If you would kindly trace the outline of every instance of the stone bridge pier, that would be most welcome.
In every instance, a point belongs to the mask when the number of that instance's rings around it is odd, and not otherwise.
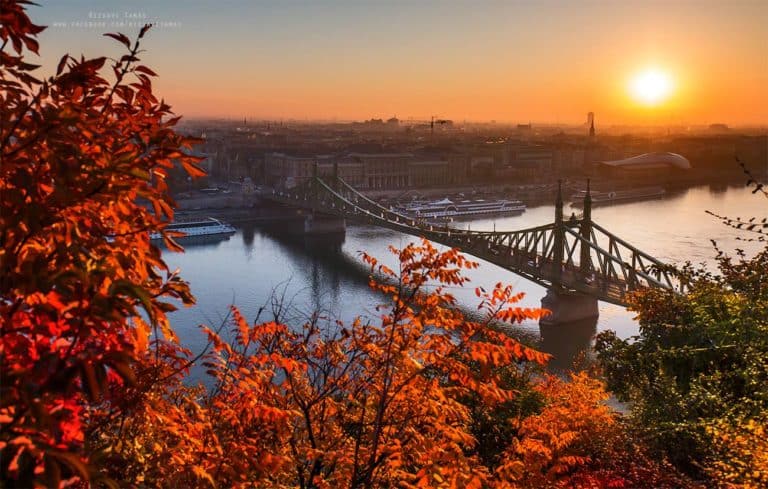
[[[540,324],[545,325],[558,325],[591,319],[595,319],[599,316],[598,301],[596,297],[579,293],[553,289],[549,289],[546,295],[541,301],[542,308],[549,310],[550,314],[540,319]]]
[[[328,216],[315,213],[309,213],[304,217],[303,228],[303,234],[308,235],[335,234],[344,234],[346,230],[346,223],[345,219],[332,216]]]

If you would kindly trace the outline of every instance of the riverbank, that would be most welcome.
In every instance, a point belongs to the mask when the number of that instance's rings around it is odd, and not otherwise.
[[[262,199],[256,193],[244,193],[238,184],[231,189],[220,193],[184,192],[177,198],[178,216],[201,217],[214,217],[231,223],[252,222],[262,224],[268,224],[294,219],[303,219],[302,210],[287,207]],[[403,191],[381,190],[368,190],[360,191],[363,195],[387,205],[414,200],[435,200],[445,198],[458,199],[471,198],[520,200],[530,207],[550,204],[554,202],[557,185],[558,184],[534,184],[511,185],[507,184],[487,185],[469,185],[402,190]],[[730,187],[739,187],[744,185],[743,179],[732,176],[731,178],[714,181],[709,180],[698,182],[677,182],[661,185],[667,192],[667,196],[684,192],[688,189],[699,186],[708,185],[714,193],[724,192]],[[632,185],[628,183],[604,179],[592,181],[593,191],[609,192],[621,190],[630,190],[642,185]],[[571,179],[563,182],[563,198],[569,202],[573,193],[586,188],[586,181]]]

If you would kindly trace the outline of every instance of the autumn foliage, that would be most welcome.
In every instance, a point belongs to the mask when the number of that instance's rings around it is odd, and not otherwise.
[[[138,63],[139,42],[148,30],[143,28],[133,45],[124,35],[110,35],[125,45],[125,54],[117,60],[62,57],[55,74],[45,79],[34,76],[36,66],[28,62],[24,51],[38,53],[37,34],[44,29],[31,23],[23,9],[24,2],[3,1],[0,5],[0,227],[0,363],[2,370],[0,413],[1,477],[23,481],[20,485],[57,485],[61,477],[91,477],[84,454],[84,425],[101,414],[119,410],[130,400],[124,388],[135,383],[138,367],[133,364],[146,345],[152,328],[171,340],[174,336],[165,314],[174,308],[165,297],[192,303],[187,285],[167,269],[157,247],[150,245],[148,231],[162,228],[162,221],[173,218],[172,201],[166,192],[164,177],[174,164],[181,164],[193,174],[199,173],[195,159],[184,152],[190,142],[176,133],[169,106],[152,95],[151,70]],[[141,308],[150,323],[143,322],[137,309]],[[141,201],[155,208],[152,213]]]
[[[232,487],[245,487],[258,480],[270,486],[329,487],[340,484],[356,487],[376,487],[396,484],[405,487],[480,487],[490,480],[490,473],[474,453],[475,441],[468,428],[472,417],[463,400],[474,394],[490,405],[511,399],[516,393],[500,387],[496,379],[499,367],[522,362],[544,363],[547,357],[488,327],[490,322],[501,318],[520,320],[541,313],[513,306],[519,298],[500,285],[488,294],[480,292],[486,315],[485,322],[468,321],[455,307],[455,299],[440,286],[464,284],[460,269],[475,266],[455,250],[440,253],[426,241],[397,251],[402,267],[397,273],[377,264],[374,258],[366,256],[366,261],[391,280],[370,284],[390,297],[376,323],[357,322],[347,325],[317,317],[296,329],[274,321],[251,325],[233,308],[231,341],[225,343],[219,333],[206,328],[214,350],[203,359],[214,382],[198,402],[188,395],[159,413],[151,401],[141,416],[132,416],[119,423],[128,436],[116,439],[104,434],[104,449],[116,458],[112,467],[137,467],[135,483],[163,478],[170,484],[196,485],[206,481]],[[172,441],[171,461],[158,457],[164,450],[142,455],[141,464],[133,463],[138,447]],[[194,436],[184,440],[179,433],[194,425]],[[175,389],[165,390],[164,397],[173,398]]]
[[[178,345],[166,314],[175,308],[166,298],[193,303],[187,285],[167,268],[148,235],[174,216],[164,179],[175,164],[198,176],[197,160],[186,153],[190,141],[175,133],[169,106],[152,95],[152,70],[138,63],[139,45],[147,28],[132,42],[122,34],[107,35],[125,46],[126,54],[116,60],[62,58],[54,76],[41,80],[32,75],[36,67],[25,62],[24,50],[37,51],[35,35],[43,29],[29,22],[20,2],[3,2],[2,13],[2,221],[0,293],[2,389],[0,409],[0,477],[17,486],[68,486],[79,481],[99,485],[188,487],[253,485],[315,487],[346,486],[480,487],[496,480],[492,470],[481,462],[472,429],[472,403],[490,407],[512,401],[518,392],[501,384],[501,372],[516,365],[545,363],[547,357],[490,327],[493,322],[537,318],[542,312],[514,306],[520,297],[500,283],[489,293],[479,290],[483,321],[467,321],[444,286],[463,286],[462,269],[476,267],[455,250],[440,252],[426,242],[397,250],[401,270],[392,271],[367,255],[363,258],[385,279],[370,284],[388,298],[377,321],[344,325],[318,317],[298,328],[272,321],[251,324],[233,309],[231,336],[207,328],[211,350],[197,359]],[[205,362],[211,380],[206,387],[184,383],[192,362]],[[167,247],[178,250],[170,234],[166,236]]]
[[[139,62],[140,46],[149,28],[142,28],[134,41],[121,34],[106,34],[124,46],[125,54],[116,60],[62,57],[54,76],[37,78],[26,54],[38,52],[36,36],[43,28],[30,23],[22,1],[5,0],[0,5],[0,330],[0,486],[41,487],[412,487],[481,488],[540,487],[680,487],[689,484],[631,440],[620,417],[606,406],[604,384],[582,373],[566,381],[543,373],[548,356],[513,339],[497,326],[538,318],[544,311],[517,306],[522,296],[500,282],[490,291],[477,288],[478,315],[466,318],[449,289],[468,285],[463,271],[477,267],[456,250],[439,250],[425,240],[394,250],[400,269],[392,270],[364,253],[372,278],[370,284],[383,298],[376,317],[346,324],[316,314],[304,324],[286,324],[279,315],[248,321],[235,307],[221,328],[201,327],[209,348],[194,354],[180,346],[167,315],[179,304],[193,304],[187,283],[168,268],[148,236],[174,217],[165,181],[171,169],[181,167],[194,177],[203,174],[188,151],[193,142],[173,130],[178,118],[152,92],[153,71]],[[762,428],[746,421],[739,433],[712,425],[725,451],[747,450],[744,440],[764,436]],[[191,365],[203,365],[207,375],[199,385],[188,376]],[[163,232],[168,249],[180,251],[172,233]],[[731,473],[742,468],[714,466],[713,470]]]

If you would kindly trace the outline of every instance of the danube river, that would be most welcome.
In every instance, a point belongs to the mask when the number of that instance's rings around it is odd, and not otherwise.
[[[172,313],[172,322],[184,345],[196,352],[206,344],[197,324],[217,326],[226,315],[230,304],[236,304],[248,319],[253,320],[263,307],[261,320],[270,320],[273,300],[281,301],[290,322],[299,323],[315,310],[347,322],[360,315],[376,320],[376,306],[385,300],[368,288],[367,270],[362,263],[360,252],[364,250],[392,268],[396,261],[387,246],[402,247],[416,238],[383,228],[350,224],[344,237],[331,240],[309,240],[276,236],[265,229],[245,224],[230,239],[199,243],[185,243],[185,254],[165,253],[166,260],[172,268],[179,267],[197,297],[198,305]],[[712,264],[715,253],[710,240],[714,239],[723,250],[745,249],[752,253],[759,249],[760,244],[736,240],[737,236],[748,236],[722,224],[704,210],[734,217],[768,216],[768,201],[761,195],[753,195],[743,187],[701,186],[667,194],[663,199],[594,207],[593,220],[625,240],[664,262],[679,263],[687,261]],[[535,321],[515,326],[513,332],[555,356],[551,366],[556,371],[567,368],[589,348],[595,332],[612,328],[622,338],[638,334],[638,325],[631,312],[612,304],[600,303],[598,321],[561,325],[542,330]],[[466,272],[471,281],[464,289],[451,290],[467,311],[476,310],[475,286],[490,288],[497,282],[511,284],[526,295],[520,305],[538,308],[545,291],[542,287],[486,262],[477,259],[480,268]],[[477,230],[514,230],[548,223],[554,219],[554,206],[531,206],[523,215],[479,220],[454,224]],[[566,217],[576,209],[566,208]]]

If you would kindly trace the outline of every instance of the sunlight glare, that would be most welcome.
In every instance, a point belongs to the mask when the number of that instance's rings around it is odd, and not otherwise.
[[[673,85],[671,77],[665,72],[659,69],[654,68],[650,68],[636,74],[632,79],[629,86],[631,94],[637,101],[646,105],[656,105],[662,102],[668,98],[672,91]]]

